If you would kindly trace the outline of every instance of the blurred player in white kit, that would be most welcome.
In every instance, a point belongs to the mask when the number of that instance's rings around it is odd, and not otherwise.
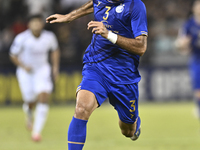
[[[32,141],[41,141],[41,132],[46,121],[49,108],[48,103],[49,97],[53,89],[53,85],[52,78],[53,76],[53,80],[56,80],[59,74],[59,59],[60,55],[58,43],[56,37],[53,32],[44,30],[44,25],[45,23],[41,15],[34,15],[29,18],[28,29],[16,36],[11,47],[10,52],[10,56],[12,61],[17,67],[17,71],[16,73],[19,84],[24,102],[23,109],[26,115],[26,124],[28,129],[32,131]],[[33,110],[36,103],[34,123],[33,120]],[[50,53],[50,57],[52,68],[48,61],[49,51]]]

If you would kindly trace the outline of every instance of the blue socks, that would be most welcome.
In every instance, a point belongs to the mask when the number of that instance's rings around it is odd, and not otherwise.
[[[83,120],[79,119],[73,117],[71,122],[69,126],[68,133],[68,150],[82,150],[85,143],[86,138],[86,134],[87,122],[88,122],[87,120]],[[141,120],[139,116],[138,115],[137,126],[136,132],[138,131],[141,123]]]
[[[86,139],[86,126],[88,121],[87,120],[83,120],[79,119],[73,117],[71,122],[69,126],[68,133],[68,150],[82,150],[83,147]]]

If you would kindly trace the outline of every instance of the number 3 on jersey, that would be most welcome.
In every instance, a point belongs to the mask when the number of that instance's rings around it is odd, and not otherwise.
[[[108,10],[105,12],[106,16],[105,18],[103,15],[103,19],[106,20],[108,19],[110,9],[112,8],[108,6],[104,7]]]

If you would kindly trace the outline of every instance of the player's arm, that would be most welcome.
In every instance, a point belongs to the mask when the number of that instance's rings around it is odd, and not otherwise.
[[[52,70],[54,81],[56,81],[57,77],[58,79],[59,73],[59,69],[60,55],[60,51],[61,50],[57,49],[51,52],[51,57],[50,55],[52,66]]]
[[[67,23],[79,18],[88,14],[92,13],[93,11],[93,0],[89,0],[88,2],[83,5],[79,8],[74,10],[68,14],[65,15],[57,14],[52,15],[47,18],[46,19],[46,23],[61,23],[65,22]]]
[[[119,35],[116,36],[118,36],[117,39],[116,44],[122,48],[134,54],[141,56],[146,52],[147,46],[147,36],[145,35],[141,35],[135,38],[136,39],[131,38],[127,38]]]
[[[175,46],[177,49],[178,50],[183,53],[188,53],[190,50],[191,37],[182,33],[182,30],[179,30],[179,33],[177,38],[175,42]]]
[[[14,65],[17,65],[15,66],[20,67],[27,71],[27,72],[31,72],[32,69],[30,67],[26,66],[22,63],[20,62],[17,55],[14,55],[10,54],[10,58]]]
[[[117,45],[131,53],[141,56],[144,54],[147,48],[147,37],[146,35],[142,35],[135,38],[127,38],[116,34],[111,32],[112,31],[108,31],[104,24],[102,22],[92,21],[88,23],[88,29],[93,28],[92,31],[92,33],[96,34],[100,34],[103,37],[109,40],[114,44],[118,44]]]

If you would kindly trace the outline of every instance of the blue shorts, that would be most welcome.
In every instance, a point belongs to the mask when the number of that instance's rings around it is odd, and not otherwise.
[[[132,124],[136,121],[136,119],[138,116],[138,98],[139,94],[138,89],[138,83],[128,84],[114,84],[109,82],[105,77],[101,75],[101,73],[94,69],[89,68],[91,69],[86,68],[88,69],[83,69],[82,75],[83,75],[82,81],[78,87],[77,89],[80,90],[87,90],[93,92],[96,97],[99,106],[108,98],[111,105],[117,110],[120,120],[125,123]]]
[[[190,72],[192,83],[193,89],[195,90],[200,89],[200,64],[199,64],[194,63],[190,64]]]

